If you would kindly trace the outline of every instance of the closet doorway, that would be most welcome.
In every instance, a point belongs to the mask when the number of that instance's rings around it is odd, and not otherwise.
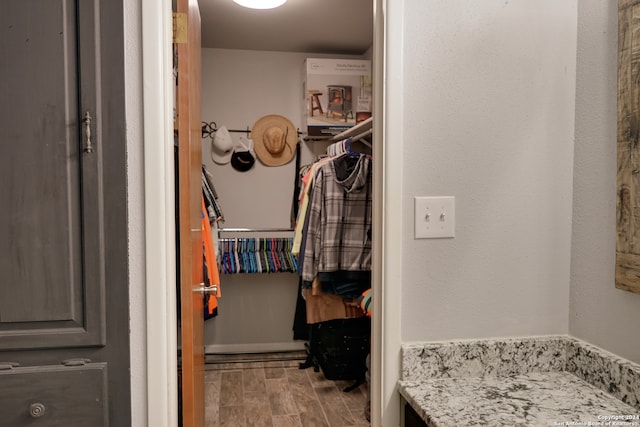
[[[219,224],[222,229],[247,229],[249,232],[222,232],[220,238],[283,238],[292,236],[292,218],[296,161],[302,166],[311,163],[327,151],[328,142],[320,140],[307,140],[303,110],[308,100],[302,90],[305,58],[339,58],[372,60],[373,54],[373,0],[315,2],[291,0],[281,7],[273,10],[253,10],[240,7],[231,1],[214,1],[200,0],[202,19],[202,121],[211,130],[226,127],[234,146],[251,138],[251,129],[264,116],[279,115],[288,119],[298,132],[300,153],[281,165],[267,166],[256,155],[253,167],[245,172],[239,172],[213,153],[215,132],[204,137],[202,146],[203,164],[213,174],[225,221]],[[296,274],[286,273],[254,275],[223,274],[221,278],[222,290],[218,317],[205,321],[205,345],[209,353],[276,351],[304,349],[304,342],[292,340],[292,327],[295,311],[298,280]],[[321,96],[324,116],[328,113],[326,94]],[[262,331],[256,328],[257,324],[265,326]]]
[[[290,121],[300,133],[300,165],[309,164],[325,153],[330,143],[325,140],[307,140],[303,109],[307,100],[303,88],[304,62],[306,58],[373,59],[374,1],[370,0],[323,2],[318,8],[313,3],[290,0],[281,8],[268,11],[255,11],[241,8],[231,2],[207,2],[203,0],[200,4],[202,16],[202,121],[211,129],[227,128],[235,146],[241,141],[252,138],[251,130],[259,120],[270,115],[281,115]],[[294,273],[256,274],[222,274],[218,316],[205,321],[205,348],[208,355],[248,353],[253,354],[305,350],[305,341],[292,339],[299,277]],[[215,138],[205,137],[202,144],[203,164],[212,173],[224,216],[223,230],[243,229],[248,232],[224,231],[220,238],[280,238],[290,236],[292,201],[296,171],[296,158],[282,165],[268,167],[256,155],[254,167],[242,173],[212,153]],[[302,12],[307,6],[319,9]],[[328,114],[323,98],[323,114]]]
[[[261,105],[263,106],[262,111],[266,114],[274,112],[273,101],[277,99],[272,97],[268,99],[263,99],[256,95],[256,96],[250,99],[244,99],[238,98],[237,102],[240,104],[245,103],[244,105],[249,105],[248,103]],[[379,64],[382,63],[378,58],[377,62],[374,57],[374,64],[378,64],[378,65],[374,65],[374,73],[379,72],[378,76],[381,76],[382,69]],[[216,117],[207,117],[204,107],[203,109],[202,121],[206,121],[210,120],[212,121],[216,121]],[[314,150],[322,151],[322,148],[318,148],[319,144],[313,148],[308,148],[312,155],[316,155],[315,154]],[[244,124],[239,126],[249,126],[254,122],[249,118],[243,121]],[[294,114],[291,114],[291,119],[295,121],[297,125],[300,124],[299,116],[297,119]],[[220,302],[221,309],[224,308],[224,283],[223,285],[223,296]],[[272,55],[278,57],[282,55],[282,51],[273,51]],[[204,10],[203,12],[203,27],[206,27],[208,25],[204,16]],[[381,98],[382,94],[375,94],[374,97],[378,100],[378,104]],[[375,129],[380,129],[381,125],[379,124],[374,127],[374,133],[377,132]],[[201,9],[205,9],[204,1],[205,0],[201,0]],[[381,326],[374,327],[374,335],[376,328],[379,332]],[[203,72],[203,80],[206,80],[207,76]],[[324,55],[331,56],[335,56],[331,53],[327,53]],[[291,32],[291,28],[283,28],[287,31]],[[348,54],[340,53],[336,55],[343,55],[348,56]],[[381,26],[378,30],[381,35],[382,28]],[[317,56],[313,54],[307,55],[305,54],[305,56]],[[296,78],[291,81],[298,81],[298,76]],[[373,49],[370,53],[373,58]],[[380,21],[383,19],[379,16],[378,20]],[[382,50],[380,43],[378,49]],[[208,153],[208,151],[204,153],[205,157]],[[378,149],[380,154],[383,150]],[[293,102],[299,102],[297,99]],[[374,271],[374,278],[376,274]],[[299,89],[293,89],[297,91]],[[374,114],[375,112],[375,106],[374,108]],[[234,126],[235,129],[238,126]],[[217,319],[213,319],[214,322]],[[381,9],[378,7],[379,11]],[[376,227],[379,228],[377,224]],[[380,345],[378,341],[378,346]],[[376,78],[374,75],[374,79]],[[377,322],[378,324],[381,322]],[[375,227],[374,232],[375,234]]]

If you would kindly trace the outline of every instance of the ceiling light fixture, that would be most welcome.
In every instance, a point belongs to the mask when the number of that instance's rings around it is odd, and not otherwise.
[[[270,9],[278,7],[283,5],[288,0],[232,0],[236,3],[240,5],[248,8],[257,9]]]

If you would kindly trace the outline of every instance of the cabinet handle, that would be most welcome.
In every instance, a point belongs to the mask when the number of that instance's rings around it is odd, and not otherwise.
[[[91,139],[91,124],[92,118],[89,111],[86,111],[83,121],[84,125],[85,141],[84,153],[91,153],[94,151]]]
[[[39,418],[44,416],[46,411],[46,408],[44,404],[40,403],[32,403],[30,406],[30,416],[33,418]]]
[[[91,359],[81,358],[76,358],[72,359],[67,359],[62,361],[61,364],[65,366],[84,366],[88,363],[91,363]]]

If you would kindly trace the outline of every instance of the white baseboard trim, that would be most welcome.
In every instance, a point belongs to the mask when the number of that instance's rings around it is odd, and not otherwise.
[[[205,345],[205,354],[224,354],[247,353],[263,353],[276,352],[299,351],[305,349],[303,341],[296,341],[294,342],[268,343],[231,344],[217,344]]]

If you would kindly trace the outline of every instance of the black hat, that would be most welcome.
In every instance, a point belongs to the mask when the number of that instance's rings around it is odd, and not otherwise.
[[[248,151],[234,151],[231,158],[231,164],[233,168],[241,172],[245,172],[251,169],[255,163],[255,159],[251,152],[247,150]]]

